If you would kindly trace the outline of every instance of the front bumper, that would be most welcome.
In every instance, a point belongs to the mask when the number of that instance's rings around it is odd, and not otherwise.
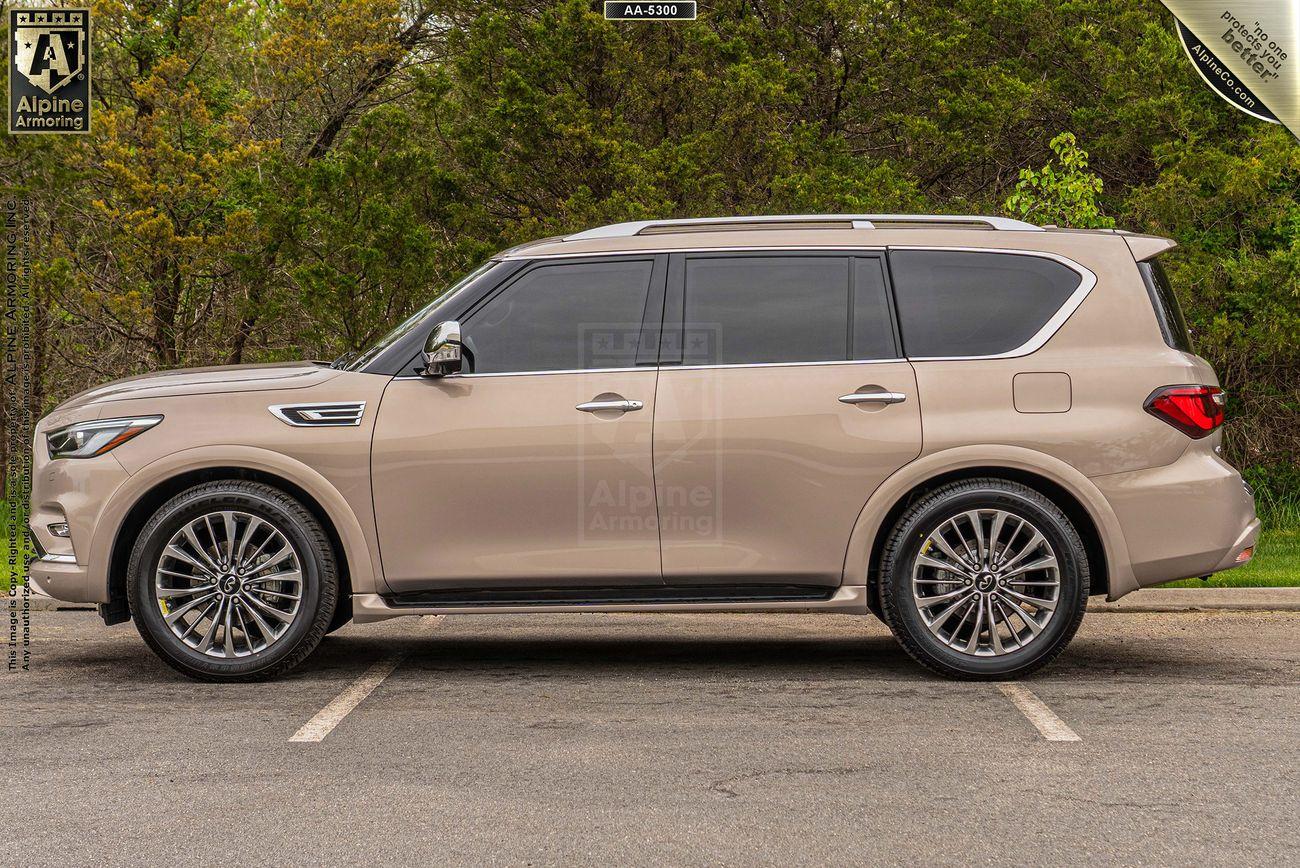
[[[93,458],[51,460],[47,452],[45,434],[50,428],[73,421],[85,421],[81,414],[45,418],[37,426],[33,446],[32,488],[28,524],[38,557],[29,563],[28,571],[32,587],[42,593],[63,601],[85,603],[106,603],[110,595],[105,581],[91,583],[88,557],[102,512],[114,493],[128,477],[126,472],[113,453]],[[52,526],[67,524],[66,535],[54,534]]]
[[[32,560],[28,567],[28,586],[38,595],[69,602],[93,603],[106,602],[106,589],[93,589],[89,587],[87,567],[76,563],[74,555],[45,554]]]

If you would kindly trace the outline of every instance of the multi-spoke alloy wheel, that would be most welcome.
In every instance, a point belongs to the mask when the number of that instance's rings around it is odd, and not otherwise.
[[[298,616],[301,607],[303,580],[299,555],[283,533],[272,524],[245,511],[223,510],[195,517],[174,534],[165,547],[155,572],[155,591],[158,607],[173,634],[188,646],[210,656],[221,658],[244,657],[267,649],[283,635]]]
[[[335,552],[324,526],[304,505],[277,488],[253,481],[225,480],[200,484],[171,498],[143,525],[130,554],[127,590],[132,615],[143,638],[169,665],[192,677],[211,680],[244,680],[276,676],[295,666],[317,646],[336,614],[339,583]]]
[[[879,566],[879,599],[884,619],[906,650],[917,660],[942,674],[968,678],[1007,678],[1026,674],[1052,660],[1067,645],[1082,618],[1089,589],[1089,558],[1077,529],[1060,507],[1039,491],[1005,479],[974,479],[950,483],[921,496],[905,510],[887,536]]]
[[[962,653],[978,655],[1001,655],[1023,648],[1040,636],[1053,615],[1060,592],[1060,573],[1057,557],[1043,533],[1028,520],[1002,509],[974,509],[959,514],[940,524],[926,538],[914,560],[912,573],[913,597],[927,627],[941,642]]]

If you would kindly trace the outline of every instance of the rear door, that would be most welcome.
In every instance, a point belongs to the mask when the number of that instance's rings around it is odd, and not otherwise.
[[[670,584],[759,584],[840,585],[849,536],[865,501],[885,478],[921,452],[921,427],[914,372],[901,353],[893,318],[883,251],[855,253],[756,252],[679,254],[670,261],[664,344],[654,420],[655,477],[658,492],[664,578]]]

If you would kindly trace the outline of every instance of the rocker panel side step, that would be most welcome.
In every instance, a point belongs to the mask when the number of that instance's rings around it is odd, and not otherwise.
[[[870,612],[864,585],[846,585],[838,588],[819,588],[823,596],[794,599],[776,599],[750,598],[739,600],[692,598],[649,603],[623,600],[609,603],[535,602],[524,604],[480,604],[449,606],[444,603],[433,604],[413,603],[394,605],[378,593],[353,594],[354,623],[364,624],[405,616],[488,614],[611,613],[815,613],[865,615]],[[596,588],[586,588],[588,601]],[[653,589],[661,593],[666,590],[662,585]]]
[[[516,588],[427,590],[384,595],[385,604],[395,609],[418,607],[453,608],[476,608],[500,606],[589,606],[808,601],[813,602],[830,600],[837,588],[817,586],[758,584],[754,585],[648,586],[603,588],[597,587]]]

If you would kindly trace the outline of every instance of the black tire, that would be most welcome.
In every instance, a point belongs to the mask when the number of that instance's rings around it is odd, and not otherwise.
[[[127,585],[130,610],[139,633],[152,650],[170,666],[193,679],[207,681],[253,681],[279,677],[303,661],[318,645],[335,615],[338,592],[338,571],[334,551],[322,524],[299,502],[272,486],[254,482],[229,480],[205,483],[186,490],[164,503],[142,528],[133,547],[128,566]],[[167,624],[155,586],[155,572],[170,540],[192,520],[221,510],[236,511],[262,520],[280,532],[294,550],[301,572],[301,597],[293,620],[267,647],[243,657],[219,658],[207,655],[183,642]]]
[[[1046,496],[1026,486],[1002,479],[982,478],[951,483],[925,495],[907,509],[890,532],[882,556],[879,572],[879,596],[885,622],[910,656],[929,669],[949,677],[972,680],[1004,680],[1022,677],[1048,664],[1061,653],[1077,631],[1086,607],[1090,578],[1086,551],[1078,532],[1063,511]],[[1040,632],[1021,647],[993,656],[980,656],[950,647],[930,630],[913,595],[913,567],[926,539],[949,519],[974,510],[1000,510],[1028,521],[1042,533],[1056,559],[1060,585],[1054,608]]]

